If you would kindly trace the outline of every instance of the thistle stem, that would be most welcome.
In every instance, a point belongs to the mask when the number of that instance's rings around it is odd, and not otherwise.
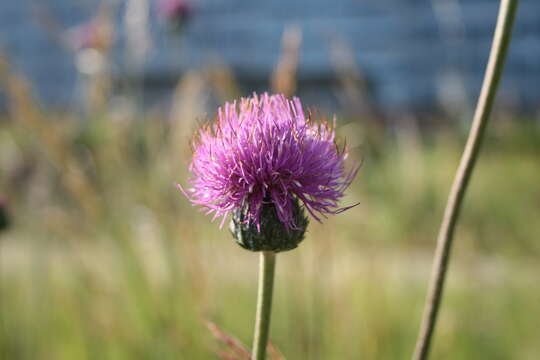
[[[459,215],[466,190],[479,154],[483,136],[492,108],[499,81],[503,72],[504,64],[511,38],[511,31],[514,21],[518,0],[501,0],[498,18],[488,63],[469,136],[450,192],[441,226],[439,232],[428,293],[425,305],[420,329],[413,358],[415,360],[426,360],[429,354],[430,346],[443,294],[444,283],[450,257],[450,252],[455,228],[458,221]]]
[[[261,251],[260,255],[259,280],[257,306],[254,337],[252,353],[252,360],[264,360],[266,357],[266,351],[269,335],[271,309],[272,301],[274,277],[275,269],[276,253],[272,251]]]

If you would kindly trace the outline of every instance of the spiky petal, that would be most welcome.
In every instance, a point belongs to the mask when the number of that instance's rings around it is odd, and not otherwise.
[[[247,206],[246,221],[255,224],[260,231],[262,204],[271,204],[275,206],[278,218],[287,229],[295,229],[293,201],[299,200],[313,217],[319,221],[328,214],[336,214],[349,208],[338,208],[338,202],[355,176],[357,169],[346,173],[344,165],[346,151],[338,149],[335,141],[335,124],[314,121],[304,113],[301,102],[298,98],[288,99],[282,95],[254,95],[249,98],[242,98],[239,102],[227,103],[219,109],[215,122],[200,129],[193,143],[193,157],[190,169],[192,176],[190,180],[191,186],[188,195],[193,204],[199,205],[215,218],[223,217],[222,225],[229,212]]]

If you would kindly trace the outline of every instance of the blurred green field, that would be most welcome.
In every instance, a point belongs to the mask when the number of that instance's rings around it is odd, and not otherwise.
[[[0,353],[3,359],[77,360],[87,359],[217,359],[216,352],[227,349],[205,326],[209,320],[248,346],[251,341],[256,294],[257,256],[236,246],[228,232],[195,210],[174,185],[186,182],[190,152],[188,140],[202,112],[199,98],[183,95],[172,117],[160,111],[124,116],[113,111],[45,113],[35,104],[21,80],[8,80],[9,116],[0,119],[0,194],[8,199],[12,226],[0,235]],[[287,359],[402,359],[412,354],[426,289],[437,230],[448,191],[464,142],[464,129],[441,126],[424,133],[404,129],[391,133],[371,128],[363,119],[338,117],[340,136],[347,138],[351,148],[351,164],[362,161],[362,168],[343,204],[361,201],[358,207],[327,220],[324,225],[312,222],[306,240],[297,250],[279,255],[271,340]],[[469,192],[456,237],[454,256],[433,351],[433,359],[537,359],[540,354],[540,289],[538,285],[540,249],[540,130],[534,122],[502,114],[491,127]]]

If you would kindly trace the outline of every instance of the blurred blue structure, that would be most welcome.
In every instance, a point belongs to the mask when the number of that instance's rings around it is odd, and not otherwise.
[[[335,69],[331,59],[332,45],[339,41],[349,46],[358,65],[371,81],[379,105],[400,108],[434,107],[442,96],[477,95],[487,58],[498,8],[498,0],[392,0],[376,1],[348,0],[324,1],[320,0],[256,1],[230,0],[199,0],[194,3],[193,17],[180,36],[171,35],[155,13],[155,0],[150,0],[149,23],[150,45],[144,65],[144,75],[148,80],[148,91],[152,93],[152,87],[171,87],[180,74],[187,69],[203,68],[217,59],[230,66],[240,80],[264,86],[280,54],[282,32],[287,25],[296,24],[302,30],[303,40],[300,53],[299,76],[301,90],[313,84],[326,86],[335,80]],[[0,6],[0,47],[17,67],[35,83],[39,97],[52,106],[65,106],[74,103],[74,88],[77,78],[73,54],[60,47],[44,29],[36,15],[35,8],[43,8],[64,27],[70,27],[85,21],[95,13],[100,1],[47,0],[43,1],[1,1]],[[521,106],[537,107],[540,103],[540,0],[522,0],[501,95]],[[120,76],[126,71],[126,32],[123,24],[126,1],[115,1],[115,17],[118,21],[117,37],[113,49],[113,73]],[[459,86],[451,88],[455,78]]]

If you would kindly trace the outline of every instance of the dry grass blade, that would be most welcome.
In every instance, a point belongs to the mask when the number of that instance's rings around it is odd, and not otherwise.
[[[219,351],[215,353],[222,359],[227,360],[243,360],[246,358],[240,358],[230,354],[224,351]]]
[[[230,335],[227,334],[218,327],[214,322],[208,321],[207,324],[208,329],[211,331],[215,338],[219,340],[228,347],[228,350],[232,351],[235,355],[240,357],[235,357],[224,352],[218,352],[219,356],[225,359],[247,360],[251,359],[250,353],[240,341]]]
[[[271,359],[276,360],[286,360],[286,359],[282,353],[272,344],[274,343],[269,342],[268,347],[268,351],[271,357]]]
[[[271,77],[271,87],[274,92],[283,94],[290,96],[294,94],[297,87],[296,83],[297,79],[297,70],[299,58],[299,52],[302,41],[302,31],[296,26],[292,26],[285,29],[282,42],[282,53]]]

